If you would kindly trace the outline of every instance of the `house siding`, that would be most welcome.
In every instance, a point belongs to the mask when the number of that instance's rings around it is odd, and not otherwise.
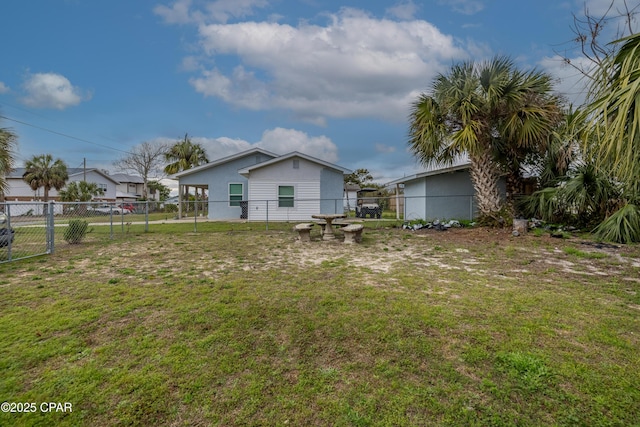
[[[320,175],[320,196],[321,200],[320,205],[320,213],[328,214],[333,213],[344,213],[344,175],[342,172],[327,168],[322,168]]]
[[[256,221],[263,221],[267,220],[282,221],[289,221],[310,220],[312,215],[321,212],[320,200],[321,196],[321,177],[324,167],[301,158],[290,158],[252,171],[250,176],[249,191],[249,220]],[[278,208],[278,186],[294,186],[294,208]],[[298,167],[294,169],[294,160],[297,160]]]
[[[476,217],[478,213],[475,197],[475,191],[468,169],[441,173],[406,181],[404,189],[405,203],[405,218],[409,220],[420,219],[430,220],[441,219],[466,219],[470,220]],[[504,179],[500,179],[498,183],[499,190],[504,198],[505,190]]]
[[[262,181],[256,182],[252,179],[249,186],[249,197],[251,201],[249,204],[249,221],[288,221],[311,220],[311,215],[319,213],[319,201],[320,187],[319,182],[305,182],[278,180],[279,181]],[[290,208],[286,207],[278,207],[278,186],[294,186],[294,207]]]

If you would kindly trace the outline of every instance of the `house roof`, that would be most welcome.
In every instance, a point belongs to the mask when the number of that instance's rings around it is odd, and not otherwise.
[[[405,183],[413,180],[420,179],[425,177],[468,169],[471,164],[467,156],[462,156],[454,160],[453,164],[447,165],[438,164],[430,166],[423,172],[403,177],[389,182],[384,185],[388,186]]]
[[[143,178],[139,176],[126,174],[124,173],[118,173],[110,175],[110,176],[121,183],[128,183],[143,184],[144,182]]]
[[[84,174],[85,173],[94,172],[112,181],[117,184],[121,183],[112,176],[96,168],[85,169],[83,168],[67,168],[67,172],[70,178],[73,177]],[[7,178],[21,179],[26,171],[25,167],[13,169],[7,176]]]
[[[249,155],[256,154],[263,154],[272,157],[278,157],[278,155],[276,154],[260,148],[255,148],[241,152],[222,158],[216,160],[203,165],[198,166],[169,176],[168,178],[172,179],[176,179],[182,177],[211,168],[215,167],[220,165]]]
[[[251,171],[259,169],[267,166],[272,165],[291,158],[298,157],[314,163],[322,165],[326,167],[340,171],[345,174],[351,173],[351,170],[342,167],[325,161],[296,151],[289,153],[272,159],[267,161],[263,162],[247,167],[241,169],[237,172],[244,176],[248,175]]]
[[[97,168],[86,169],[86,170],[82,168],[68,168],[68,174],[70,178],[73,176],[82,175],[85,173],[94,172],[109,180],[110,180],[116,184],[120,184],[120,182],[110,175]]]

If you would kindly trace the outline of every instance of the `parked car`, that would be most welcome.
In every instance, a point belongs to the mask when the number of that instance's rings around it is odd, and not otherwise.
[[[136,208],[133,204],[129,203],[123,203],[118,205],[119,208],[125,209],[129,211],[129,213],[135,213],[136,209]],[[127,213],[126,211],[125,214]]]
[[[88,213],[96,215],[108,215],[112,214],[115,215],[128,214],[131,212],[127,209],[124,209],[120,207],[106,204],[96,206],[92,206],[88,208]]]
[[[8,220],[6,214],[0,212],[0,247],[5,247],[14,242],[14,238],[15,230],[11,229],[7,226]]]

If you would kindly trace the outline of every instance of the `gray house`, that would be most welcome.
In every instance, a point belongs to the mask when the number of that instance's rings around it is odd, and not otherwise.
[[[470,220],[476,217],[478,213],[475,198],[475,190],[470,175],[470,163],[464,158],[449,167],[435,167],[426,171],[389,182],[386,186],[394,186],[397,194],[404,188],[404,218],[408,220],[421,219],[427,220],[444,219],[461,219]],[[499,181],[499,188],[503,195],[505,191],[504,178]]]
[[[296,152],[281,156],[259,148],[238,153],[176,174],[171,177],[178,180],[179,199],[183,200],[183,188],[187,186],[208,191],[208,219],[229,219],[270,220],[310,220],[312,214],[342,212],[343,184],[343,176],[348,170],[301,153]]]

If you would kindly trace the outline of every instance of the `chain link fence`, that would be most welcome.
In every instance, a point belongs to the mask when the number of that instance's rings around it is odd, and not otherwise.
[[[28,203],[0,203],[0,262],[4,262],[51,253],[53,249],[53,216],[50,204],[38,202]]]
[[[390,221],[400,221],[444,219],[472,220],[477,212],[473,196],[408,197],[401,194],[364,201],[343,199],[292,199],[239,201],[235,200],[203,200],[184,202],[180,205],[160,202],[121,202],[117,203],[91,202],[9,202],[0,204],[0,263],[54,252],[57,245],[76,244],[84,242],[96,242],[120,238],[133,234],[148,232],[182,233],[187,232],[275,230],[291,230],[289,222],[310,222],[313,214],[324,213],[344,214],[348,220],[367,221],[370,227],[388,225]]]

